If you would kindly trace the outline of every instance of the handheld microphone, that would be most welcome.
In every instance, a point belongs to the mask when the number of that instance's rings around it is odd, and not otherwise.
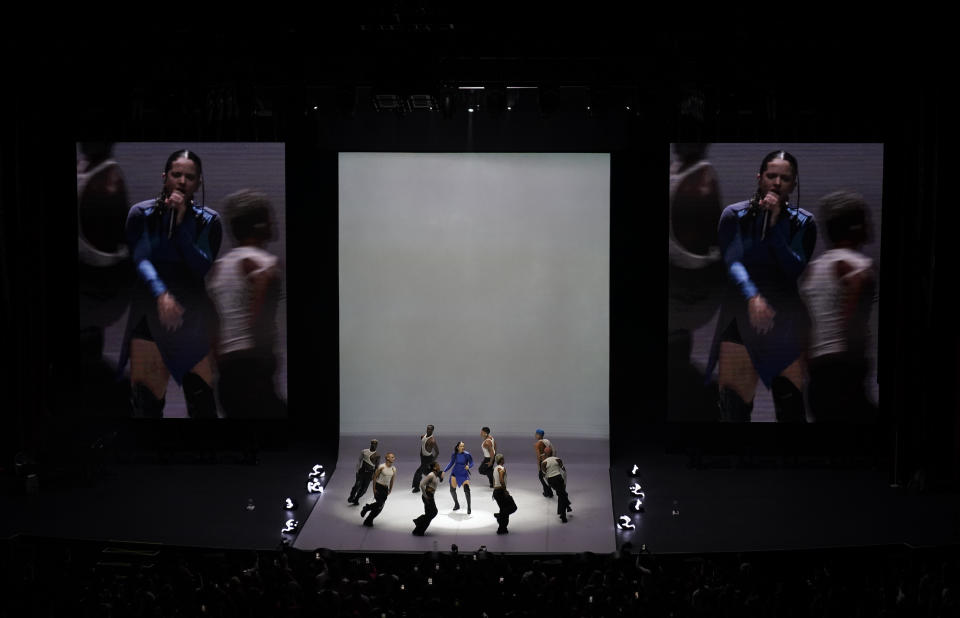
[[[759,188],[758,189],[756,200],[757,206],[763,209],[761,240],[765,239],[766,232],[768,227],[770,215],[770,209],[761,205],[765,195],[761,196]],[[779,193],[775,189],[770,189],[767,193],[776,193],[779,197]]]

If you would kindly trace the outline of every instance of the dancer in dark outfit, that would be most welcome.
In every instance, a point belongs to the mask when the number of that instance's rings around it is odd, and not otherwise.
[[[418,517],[413,520],[415,527],[412,534],[422,537],[432,521],[438,513],[438,509],[435,500],[435,493],[442,479],[442,471],[438,462],[434,462],[431,472],[424,477],[421,481],[420,488],[422,493],[421,496],[424,506],[424,514]]]
[[[429,473],[432,468],[433,463],[436,462],[439,452],[434,434],[434,425],[431,424],[426,426],[426,432],[420,436],[420,465],[417,469],[413,478],[412,487],[412,492],[416,493],[420,491],[420,483],[423,476]]]
[[[538,472],[538,478],[541,484],[544,497],[553,498],[553,492],[550,486],[545,479],[540,465],[546,457],[557,455],[556,448],[549,439],[544,438],[545,433],[543,429],[538,428],[535,433],[536,441],[535,439],[534,447],[537,460]]]
[[[359,500],[366,492],[371,481],[379,460],[379,456],[376,452],[378,444],[378,440],[372,439],[369,448],[361,450],[356,470],[356,474],[355,483],[348,498],[348,503],[355,505],[359,505]]]
[[[567,513],[573,510],[566,489],[566,470],[562,461],[556,457],[552,456],[545,458],[541,464],[541,469],[551,488],[557,493],[558,501],[557,513],[563,523],[567,523]]]
[[[496,442],[489,427],[485,426],[481,430],[482,443],[481,448],[484,457],[479,467],[480,473],[485,475],[488,479],[490,488],[494,488],[494,476],[493,472],[494,466],[494,459],[496,455]]]
[[[509,514],[506,507],[507,496],[509,496],[506,479],[507,475],[504,464],[505,458],[502,453],[498,453],[495,457],[495,461],[496,465],[493,470],[494,484],[493,498],[498,504],[499,512],[495,514],[498,524],[497,534],[508,534]]]
[[[384,508],[385,501],[392,490],[393,484],[396,476],[397,470],[393,465],[395,458],[394,453],[388,452],[385,457],[385,463],[380,465],[376,470],[374,477],[374,502],[366,504],[361,510],[361,517],[366,517],[363,523],[363,526],[372,527],[374,520]]]

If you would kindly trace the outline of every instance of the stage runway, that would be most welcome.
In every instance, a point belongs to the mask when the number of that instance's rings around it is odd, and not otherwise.
[[[506,456],[507,485],[518,506],[518,511],[510,516],[509,535],[497,535],[494,515],[498,510],[486,477],[474,470],[471,481],[472,515],[467,515],[463,489],[457,491],[462,510],[454,511],[447,474],[435,497],[439,512],[422,538],[412,535],[413,519],[424,512],[420,493],[412,493],[412,479],[419,462],[416,436],[379,436],[381,456],[392,450],[397,456],[398,475],[393,490],[371,528],[363,526],[359,507],[347,503],[360,450],[369,446],[369,436],[341,436],[338,465],[293,545],[306,551],[321,547],[346,551],[393,551],[416,552],[436,549],[445,550],[454,544],[466,551],[484,545],[492,552],[538,553],[611,552],[616,548],[609,477],[609,453],[607,440],[562,437],[555,439],[559,454],[568,469],[567,487],[573,508],[565,525],[557,515],[557,498],[544,498],[537,476],[532,436],[497,436],[497,449]],[[479,434],[468,446],[478,468],[482,458]],[[441,453],[438,461],[445,467],[450,456],[441,437]],[[360,500],[361,505],[373,501],[372,488]]]

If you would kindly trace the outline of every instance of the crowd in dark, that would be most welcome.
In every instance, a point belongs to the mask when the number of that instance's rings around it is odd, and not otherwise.
[[[960,582],[960,554],[954,548],[912,549],[900,546],[811,551],[697,555],[683,554],[660,555],[628,547],[616,554],[504,555],[454,547],[421,555],[340,553],[322,549],[307,553],[282,546],[275,551],[231,551],[159,546],[112,547],[102,543],[16,537],[1,544],[5,574],[0,617],[54,616],[99,617],[271,617],[294,618],[313,616],[598,616],[635,615],[688,617],[715,616],[780,617],[941,617],[958,615],[957,593]]]

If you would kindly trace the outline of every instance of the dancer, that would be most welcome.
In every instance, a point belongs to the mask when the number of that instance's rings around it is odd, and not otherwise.
[[[509,514],[507,506],[507,502],[509,494],[507,490],[507,473],[504,465],[505,457],[501,452],[495,455],[495,461],[496,465],[493,471],[494,485],[493,498],[498,504],[499,512],[494,515],[499,524],[496,534],[508,534]]]
[[[378,466],[374,474],[374,497],[375,501],[364,505],[360,513],[362,517],[367,517],[363,522],[364,526],[373,527],[373,521],[383,509],[386,500],[392,489],[396,475],[397,469],[394,465],[395,457],[394,453],[388,452],[385,457],[385,463]]]
[[[537,460],[538,474],[538,478],[542,486],[544,497],[553,498],[553,492],[550,486],[545,479],[540,465],[546,456],[557,455],[557,449],[549,439],[544,438],[545,433],[543,429],[538,428],[535,432],[536,442],[535,440],[534,447]]]
[[[280,299],[281,276],[277,257],[266,251],[266,246],[273,238],[272,205],[265,194],[243,189],[226,197],[221,210],[238,245],[217,261],[208,279],[207,287],[215,306],[218,325],[216,336],[217,393],[224,416],[228,418],[281,418],[286,416],[286,402],[276,393],[275,376],[277,365],[277,310]]]
[[[493,470],[494,466],[494,459],[496,455],[496,442],[492,435],[490,435],[490,428],[485,426],[481,430],[482,443],[481,447],[484,457],[479,467],[480,473],[486,475],[489,481],[489,485],[491,488],[495,487]]]
[[[348,503],[355,505],[359,505],[359,500],[366,492],[379,461],[379,454],[376,453],[378,443],[378,439],[371,439],[369,448],[361,450],[356,470],[356,474],[355,483],[348,498]]]
[[[560,518],[563,523],[567,523],[567,513],[572,511],[572,507],[566,489],[566,470],[561,459],[555,456],[547,456],[541,463],[541,471],[546,478],[551,488],[557,493],[558,499],[558,504],[557,511]]]
[[[439,450],[436,443],[436,439],[434,435],[434,425],[430,424],[426,426],[426,432],[420,436],[420,465],[417,469],[413,478],[412,489],[412,493],[416,493],[420,491],[420,486],[421,478],[430,471],[439,454]]]
[[[86,142],[78,144],[77,179],[78,236],[78,262],[77,279],[79,295],[78,313],[80,363],[77,383],[81,389],[75,400],[89,413],[129,416],[130,410],[130,386],[117,381],[117,366],[104,355],[105,331],[122,318],[128,309],[133,278],[133,270],[125,237],[124,225],[130,208],[125,181],[119,165],[112,157],[113,144]]]
[[[434,461],[432,465],[432,471],[421,480],[420,488],[422,492],[421,496],[424,506],[424,514],[418,517],[413,520],[415,527],[412,534],[422,537],[432,521],[438,513],[438,509],[435,500],[435,493],[438,488],[442,478],[443,473],[438,462]]]
[[[826,235],[831,247],[811,263],[801,283],[800,291],[810,311],[812,320],[811,340],[808,352],[808,401],[812,418],[818,422],[854,421],[870,421],[876,408],[866,395],[865,380],[870,368],[867,353],[869,319],[873,304],[876,278],[872,259],[861,252],[862,247],[871,237],[871,223],[866,203],[861,195],[845,191],[837,191],[824,196],[820,203],[820,218],[826,228]]]
[[[138,280],[132,299],[118,370],[122,371],[129,358],[133,413],[139,417],[162,417],[167,386],[170,376],[183,387],[188,413],[192,418],[215,418],[209,325],[213,311],[204,283],[204,278],[217,256],[223,238],[219,214],[194,201],[195,192],[202,187],[202,164],[198,154],[188,150],[177,150],[168,157],[164,167],[162,188],[159,197],[135,204],[128,213],[126,234]]]
[[[471,514],[471,508],[470,475],[469,470],[473,464],[473,460],[471,454],[465,450],[465,442],[459,441],[456,445],[454,451],[451,456],[450,461],[443,471],[444,473],[453,468],[453,472],[450,476],[450,491],[454,501],[453,511],[459,510],[460,506],[458,501],[456,489],[462,485],[465,493],[467,504],[467,515]]]
[[[773,151],[763,158],[757,178],[757,191],[752,199],[727,206],[722,213],[719,228],[719,240],[729,277],[706,370],[707,377],[718,366],[720,421],[750,422],[758,376],[772,392],[778,422],[806,422],[801,390],[803,379],[802,354],[805,349],[809,318],[797,291],[797,282],[813,253],[817,232],[813,215],[790,202],[788,197],[798,185],[798,164],[794,156],[784,151]]]

